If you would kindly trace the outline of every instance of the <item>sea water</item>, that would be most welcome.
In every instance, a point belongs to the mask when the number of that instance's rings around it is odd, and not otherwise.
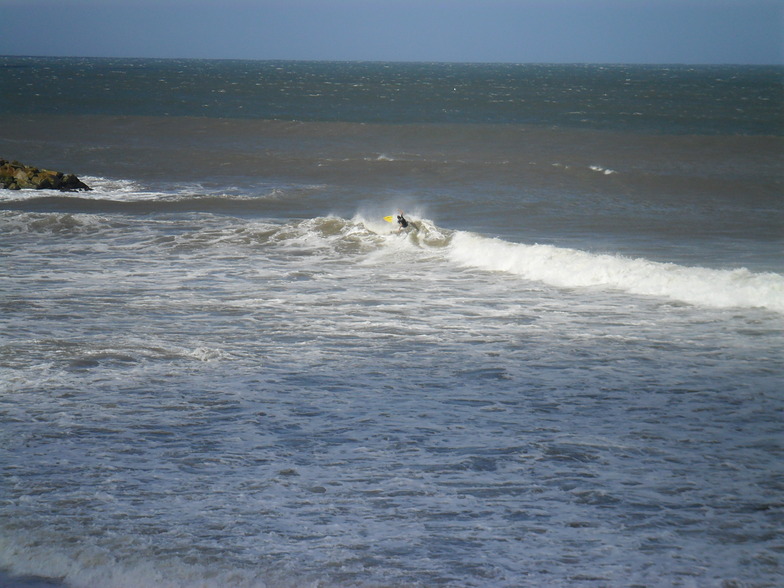
[[[0,193],[0,470],[0,567],[6,585],[94,587],[163,586],[776,586],[784,580],[782,409],[784,282],[782,262],[782,68],[381,64],[2,58],[0,70],[0,157],[78,174],[94,191],[71,194],[25,191]],[[405,232],[382,220],[400,209],[415,226]]]

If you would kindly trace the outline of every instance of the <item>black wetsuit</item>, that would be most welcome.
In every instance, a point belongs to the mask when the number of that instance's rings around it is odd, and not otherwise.
[[[397,217],[397,221],[401,228],[407,228],[409,223],[408,222],[403,216],[404,215],[398,215]]]

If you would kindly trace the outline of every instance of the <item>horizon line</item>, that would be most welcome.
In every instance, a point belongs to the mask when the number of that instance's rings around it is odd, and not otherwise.
[[[236,57],[171,57],[129,56],[73,55],[41,55],[19,54],[1,54],[0,58],[47,59],[103,59],[195,61],[241,61],[264,62],[319,63],[368,63],[391,64],[432,64],[475,65],[575,65],[584,66],[588,65],[605,66],[673,66],[696,67],[725,66],[772,67],[784,67],[784,62],[776,63],[722,62],[601,62],[588,61],[584,62],[574,61],[504,61],[410,60],[358,59],[314,59],[292,58],[258,58]]]

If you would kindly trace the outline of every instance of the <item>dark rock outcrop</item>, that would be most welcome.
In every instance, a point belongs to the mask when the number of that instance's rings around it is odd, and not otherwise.
[[[84,183],[75,175],[27,166],[15,161],[10,162],[0,158],[0,187],[13,190],[26,189],[54,189],[62,191],[89,191],[92,189]]]

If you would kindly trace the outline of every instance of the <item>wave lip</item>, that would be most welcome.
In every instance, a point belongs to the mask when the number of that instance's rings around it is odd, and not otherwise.
[[[578,250],[538,244],[528,245],[481,237],[467,232],[455,232],[448,255],[451,261],[466,266],[509,273],[558,287],[575,287],[615,289],[638,295],[657,296],[695,305],[719,308],[743,307],[750,308],[764,308],[784,314],[784,276],[774,273],[754,273],[744,268],[728,270],[684,266],[605,254],[594,254]]]

